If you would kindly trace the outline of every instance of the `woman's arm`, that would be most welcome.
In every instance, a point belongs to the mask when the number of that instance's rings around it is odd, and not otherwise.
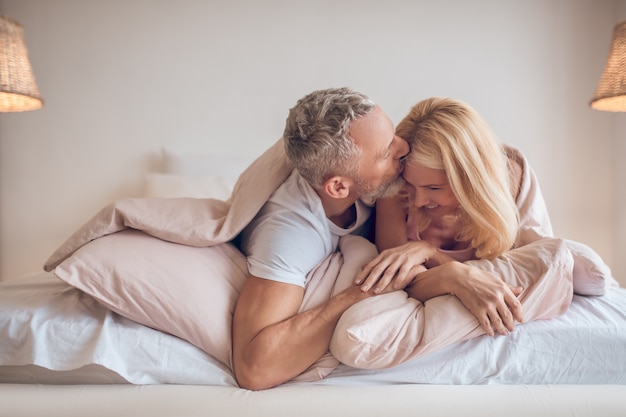
[[[438,250],[426,241],[408,241],[407,230],[407,192],[402,192],[393,197],[378,199],[376,203],[376,244],[380,255],[366,265],[355,280],[355,285],[360,285],[364,292],[374,287],[374,293],[403,289],[414,279],[417,274],[424,271],[426,267],[431,268],[454,260]]]
[[[380,255],[366,265],[355,279],[355,284],[360,285],[363,292],[373,288],[375,293],[380,293],[392,290],[402,289],[409,283],[409,279],[396,279],[399,271],[403,277],[408,275],[412,277],[425,269],[422,265],[424,261],[424,250],[419,251],[414,247],[407,244],[408,240],[406,223],[407,219],[407,193],[403,190],[395,196],[377,199],[376,203],[375,234],[375,242]]]
[[[438,266],[453,261],[450,257],[442,253],[428,242],[419,240],[407,242],[399,246],[384,250],[375,258],[363,267],[355,280],[355,284],[361,286],[362,291],[368,291],[371,287],[376,294],[388,291],[403,289],[413,281],[417,275],[429,268]]]
[[[381,198],[376,201],[375,236],[375,243],[380,253],[387,249],[399,246],[407,242],[406,221],[406,214],[407,208],[405,203],[406,195],[402,192],[395,196],[386,198]]]
[[[473,266],[458,262],[450,262],[441,266],[433,268],[419,274],[405,290],[409,296],[423,302],[438,296],[448,294],[455,295],[477,318],[481,326],[487,334],[493,335],[495,331],[503,335],[514,330],[515,321],[523,322],[523,313],[520,301],[517,297],[522,291],[522,287],[511,287],[497,276]]]

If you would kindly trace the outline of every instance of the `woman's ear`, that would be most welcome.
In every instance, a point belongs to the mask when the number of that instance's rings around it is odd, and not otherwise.
[[[351,187],[353,185],[353,181],[345,177],[339,176],[335,176],[330,178],[324,182],[323,187],[324,191],[332,198],[345,198],[349,196]]]

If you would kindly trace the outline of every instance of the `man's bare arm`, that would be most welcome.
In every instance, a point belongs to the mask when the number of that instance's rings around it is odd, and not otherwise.
[[[353,286],[336,295],[319,307],[297,314],[303,299],[304,289],[298,286],[249,276],[241,292],[233,318],[233,366],[236,379],[242,388],[257,390],[270,388],[292,379],[305,370],[328,350],[329,342],[335,327],[342,313],[353,304],[372,295],[362,292],[358,287]]]

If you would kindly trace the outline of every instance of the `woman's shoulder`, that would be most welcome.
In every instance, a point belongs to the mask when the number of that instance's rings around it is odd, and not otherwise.
[[[525,166],[525,157],[518,149],[504,143],[502,146],[505,154],[508,160],[507,164],[509,173],[509,184],[513,198],[517,200],[519,194],[521,189]]]

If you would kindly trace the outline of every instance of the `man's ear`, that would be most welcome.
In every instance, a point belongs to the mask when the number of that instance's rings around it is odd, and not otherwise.
[[[339,176],[334,176],[325,181],[323,185],[323,189],[330,197],[335,198],[345,198],[349,196],[353,181],[345,177]]]

